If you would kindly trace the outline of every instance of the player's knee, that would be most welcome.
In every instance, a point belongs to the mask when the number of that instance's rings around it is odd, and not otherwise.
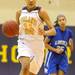
[[[25,71],[29,70],[29,67],[31,66],[27,65],[25,65],[21,67],[22,72],[23,71]]]
[[[26,62],[28,63],[22,63],[21,65],[22,69],[26,69],[29,68],[30,64],[31,63]]]
[[[28,57],[21,57],[19,60],[21,64],[22,69],[25,69],[29,67],[30,65],[30,58]]]
[[[35,74],[31,72],[30,71],[30,75],[37,75]]]

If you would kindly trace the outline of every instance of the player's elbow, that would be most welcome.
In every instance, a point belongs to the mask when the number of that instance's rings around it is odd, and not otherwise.
[[[52,28],[51,31],[50,36],[55,36],[56,35],[56,31],[55,28]]]
[[[70,47],[71,51],[72,53],[74,49],[74,47],[73,46]]]
[[[48,43],[45,43],[45,48],[49,49],[48,48]]]
[[[56,31],[53,27],[53,35],[56,35]]]

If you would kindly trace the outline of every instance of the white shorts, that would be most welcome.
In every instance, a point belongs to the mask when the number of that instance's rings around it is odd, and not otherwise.
[[[26,56],[32,58],[30,59],[34,58],[33,59],[30,64],[30,72],[35,73],[33,74],[37,74],[39,71],[43,63],[44,55],[44,44],[43,40],[29,40],[25,39],[27,40],[23,39],[25,40],[18,40],[18,54],[17,58],[21,57],[22,56]]]

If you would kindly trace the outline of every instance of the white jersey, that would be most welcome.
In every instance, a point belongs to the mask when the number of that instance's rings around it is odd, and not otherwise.
[[[43,36],[39,35],[38,32],[39,27],[43,27],[43,22],[39,16],[38,12],[40,11],[40,7],[36,7],[35,9],[29,12],[25,6],[21,11],[21,14],[19,20],[20,20],[19,31],[19,38],[23,38],[26,39],[24,38],[29,39],[35,39],[33,38],[38,39],[42,39]],[[28,33],[30,33],[32,32],[30,31],[34,31],[32,33],[34,34],[32,35]],[[26,30],[26,28],[29,28],[29,31]],[[32,29],[33,29],[34,30],[32,30]]]
[[[33,10],[30,12],[27,11],[26,7],[24,7],[21,12],[20,19],[19,17],[20,23],[19,28],[19,32],[18,47],[18,54],[17,58],[19,59],[21,56],[30,57],[32,61],[31,60],[30,67],[30,72],[35,73],[33,74],[37,74],[39,71],[42,65],[44,57],[44,48],[43,35],[39,35],[38,30],[42,23],[42,20],[40,18],[38,13],[40,8],[38,7],[37,7]]]

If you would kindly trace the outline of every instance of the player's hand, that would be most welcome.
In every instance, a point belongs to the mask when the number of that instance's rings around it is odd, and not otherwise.
[[[54,51],[58,54],[62,54],[64,51],[64,50],[60,48],[56,48],[56,51]]]

